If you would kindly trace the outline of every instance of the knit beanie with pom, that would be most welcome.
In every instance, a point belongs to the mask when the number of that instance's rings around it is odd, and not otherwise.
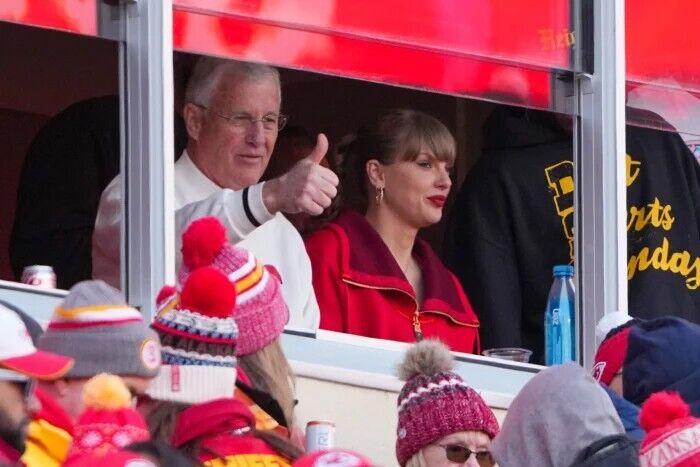
[[[150,439],[149,432],[143,417],[132,407],[132,397],[130,391],[119,377],[114,375],[104,373],[95,376],[86,383],[83,389],[83,401],[86,408],[80,416],[74,429],[74,434],[71,446],[64,465],[68,466],[85,465],[109,465],[108,459],[118,453],[125,447],[133,443]]]
[[[234,318],[237,298],[235,287],[221,271],[211,267],[203,267],[196,270],[187,277],[179,294],[173,287],[163,287],[157,298],[158,312],[152,326],[158,333],[162,343],[162,366],[159,374],[151,383],[147,391],[150,397],[157,400],[194,404],[220,398],[234,397],[236,376],[236,348],[239,336],[237,324]]]
[[[289,316],[287,307],[282,295],[279,275],[273,268],[265,266],[248,251],[232,244],[227,241],[225,228],[216,217],[204,217],[191,223],[182,235],[182,246],[183,262],[178,272],[178,283],[182,284],[191,273],[201,267],[210,266],[223,272],[234,285],[237,293],[236,319],[240,332],[236,352],[237,356],[247,355],[260,350],[280,336]]]
[[[407,352],[404,360],[399,369],[399,377],[406,382],[398,396],[398,420],[396,450],[397,460],[402,467],[421,449],[447,435],[463,431],[481,431],[491,439],[499,432],[497,418],[476,391],[466,385],[460,376],[453,372],[453,356],[441,341],[426,339],[412,346]]]
[[[700,419],[691,416],[689,407],[678,393],[668,392],[659,392],[651,395],[642,406],[640,416],[640,423],[647,433],[646,437],[642,442],[640,450],[640,466],[645,467],[683,467],[700,466]]]

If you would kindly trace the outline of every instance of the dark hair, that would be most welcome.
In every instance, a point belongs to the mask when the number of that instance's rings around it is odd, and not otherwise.
[[[339,192],[325,216],[329,220],[336,216],[341,208],[349,207],[364,211],[368,202],[366,166],[368,161],[375,159],[385,166],[400,161],[414,161],[425,148],[430,149],[438,160],[453,162],[456,156],[456,142],[447,127],[435,117],[419,111],[408,109],[392,109],[382,113],[370,123],[362,126],[356,133],[343,139],[336,149],[333,165],[340,178]],[[350,203],[354,199],[358,199],[359,203]]]
[[[194,467],[199,464],[193,462],[180,452],[166,443],[158,441],[145,441],[132,444],[126,447],[125,450],[136,453],[145,455],[156,460],[160,466],[175,467]]]
[[[170,442],[176,423],[178,416],[186,409],[191,406],[188,404],[165,401],[153,401],[154,406],[147,414],[145,418],[153,441],[161,441],[166,443]]]

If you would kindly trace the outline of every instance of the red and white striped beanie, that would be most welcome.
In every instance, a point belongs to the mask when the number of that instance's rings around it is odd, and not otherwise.
[[[263,265],[252,253],[227,241],[225,228],[216,217],[205,217],[195,221],[183,232],[182,239],[183,262],[178,272],[178,283],[182,284],[191,272],[207,265],[222,271],[236,287],[236,303],[235,318],[239,331],[239,335],[236,350],[236,356],[244,356],[260,350],[280,336],[289,316],[288,309],[282,295],[280,278],[274,269]]]

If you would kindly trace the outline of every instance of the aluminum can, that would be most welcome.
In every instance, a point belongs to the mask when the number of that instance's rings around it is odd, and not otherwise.
[[[56,276],[51,266],[41,265],[32,265],[24,268],[21,279],[22,282],[26,284],[44,288],[56,288]]]
[[[310,452],[318,450],[325,450],[334,448],[335,444],[335,424],[328,421],[311,421],[307,423],[306,430],[306,452]]]

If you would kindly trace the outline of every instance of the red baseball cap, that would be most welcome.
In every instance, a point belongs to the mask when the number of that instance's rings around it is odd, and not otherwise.
[[[604,384],[609,385],[617,373],[622,369],[627,352],[627,348],[629,336],[632,326],[628,325],[612,335],[602,342],[597,351],[594,358],[594,365],[592,375],[595,379]]]
[[[0,305],[0,367],[7,369],[33,379],[46,380],[52,380],[60,378],[66,374],[74,365],[74,359],[65,356],[38,350],[34,346],[30,335],[22,320],[12,310]]]

